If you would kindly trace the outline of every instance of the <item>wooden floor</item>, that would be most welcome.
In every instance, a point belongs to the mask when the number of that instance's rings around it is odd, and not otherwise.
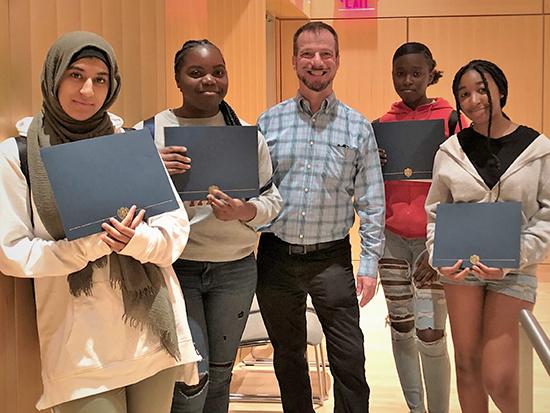
[[[408,411],[402,395],[395,369],[391,347],[389,327],[385,327],[385,319],[387,311],[381,288],[373,300],[361,312],[361,327],[365,335],[366,363],[367,378],[371,389],[371,396],[370,401],[371,411],[387,413],[403,413]],[[275,378],[269,365],[252,369],[248,368],[236,367],[231,391],[272,394],[278,391]],[[537,301],[534,313],[547,334],[550,334],[550,265],[544,265],[539,274],[539,285]],[[550,413],[550,379],[535,354],[534,373],[534,413]],[[230,412],[234,413],[249,412],[283,412],[279,403],[231,402]],[[451,413],[460,413],[456,389],[455,374],[453,366],[452,376],[451,401]],[[333,401],[331,393],[329,399],[321,406],[316,406],[316,413],[328,413],[333,411]],[[312,387],[316,389],[317,378],[312,374]],[[449,338],[449,350],[452,358],[453,351],[452,343]],[[499,411],[496,407],[491,406],[491,413]],[[266,348],[257,350],[261,352],[270,352]]]

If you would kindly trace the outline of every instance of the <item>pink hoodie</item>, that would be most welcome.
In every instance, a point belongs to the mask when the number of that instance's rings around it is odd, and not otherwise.
[[[415,181],[385,181],[386,209],[386,229],[400,236],[407,238],[425,238],[427,221],[424,205],[431,183]],[[414,111],[401,101],[392,104],[390,111],[380,117],[379,122],[414,120],[422,120],[443,119],[445,123],[445,135],[449,138],[448,119],[454,108],[444,98],[436,98],[433,102],[420,106]],[[465,128],[469,123],[466,118],[462,117],[462,124]],[[460,129],[457,121],[456,132]]]

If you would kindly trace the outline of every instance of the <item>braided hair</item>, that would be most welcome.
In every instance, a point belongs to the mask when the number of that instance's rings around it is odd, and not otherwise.
[[[486,142],[487,156],[484,160],[484,154],[479,154],[480,163],[486,163],[492,169],[496,171],[500,169],[501,163],[499,158],[493,151],[491,147],[492,142],[491,135],[493,108],[493,98],[490,93],[486,74],[489,74],[494,81],[498,89],[500,96],[500,107],[502,108],[506,105],[508,93],[508,82],[502,70],[495,64],[489,61],[479,60],[473,60],[458,70],[453,80],[452,88],[457,110],[459,114],[459,123],[461,130],[462,128],[460,113],[461,109],[459,95],[460,82],[465,73],[471,70],[475,70],[481,77],[484,87],[487,92],[487,96],[489,107],[489,118]],[[510,118],[502,111],[503,116],[507,119]],[[499,187],[499,195],[500,193],[500,185]]]
[[[461,110],[459,96],[459,90],[460,82],[465,73],[471,70],[475,70],[481,77],[484,87],[487,91],[487,94],[490,112],[487,136],[490,137],[491,133],[492,121],[493,103],[488,84],[485,74],[488,74],[492,77],[496,84],[500,94],[500,106],[502,109],[506,105],[508,93],[508,82],[502,70],[495,64],[489,61],[483,60],[473,60],[459,69],[453,80],[452,89],[455,100],[457,110],[460,114]],[[463,128],[459,116],[459,124],[461,129]],[[507,120],[509,118],[503,111],[503,115]]]
[[[436,63],[429,48],[425,45],[421,43],[417,42],[408,42],[401,45],[395,52],[392,59],[392,64],[399,58],[405,55],[412,54],[421,54],[424,56],[429,69],[433,74],[433,79],[427,86],[436,84],[443,74],[443,71],[439,70],[435,70]]]
[[[176,81],[179,81],[179,73],[184,60],[189,51],[198,47],[209,47],[213,48],[219,52],[224,62],[223,55],[220,49],[213,43],[206,39],[202,39],[200,40],[189,40],[184,43],[180,49],[176,52],[174,60],[174,69]],[[226,125],[231,126],[240,126],[241,123],[237,115],[231,106],[223,99],[219,106],[220,111],[222,114]]]

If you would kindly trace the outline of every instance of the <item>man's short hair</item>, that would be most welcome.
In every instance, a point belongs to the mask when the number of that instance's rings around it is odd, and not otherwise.
[[[339,54],[339,48],[338,35],[333,27],[323,22],[319,21],[315,21],[313,22],[309,22],[305,24],[298,28],[294,35],[293,40],[293,56],[297,56],[298,52],[298,48],[297,41],[300,34],[306,31],[318,33],[323,30],[330,32],[333,36],[335,41],[336,50],[335,51],[337,57]]]

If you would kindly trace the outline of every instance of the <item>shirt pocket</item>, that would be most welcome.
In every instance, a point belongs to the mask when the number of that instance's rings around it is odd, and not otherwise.
[[[350,185],[353,179],[353,174],[356,156],[356,150],[348,145],[343,143],[341,144],[329,144],[327,150],[327,155],[324,164],[322,175],[324,184],[326,188],[345,187]]]

